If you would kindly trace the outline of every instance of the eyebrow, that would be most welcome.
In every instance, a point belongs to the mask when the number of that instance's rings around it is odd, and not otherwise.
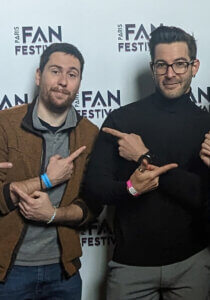
[[[188,62],[187,61],[189,60],[184,57],[180,57],[176,59],[175,58],[174,62],[180,61],[180,60]],[[168,63],[163,59],[158,59],[155,63],[159,62],[163,62]]]
[[[52,65],[50,65],[49,68],[51,68],[55,67],[59,69],[60,70],[64,69],[60,66],[55,64]],[[74,70],[78,72],[79,73],[80,73],[78,69],[75,67],[70,67],[68,71],[70,71]]]

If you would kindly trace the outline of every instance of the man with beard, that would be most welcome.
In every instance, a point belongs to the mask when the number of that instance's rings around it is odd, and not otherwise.
[[[81,197],[80,187],[88,158],[98,131],[96,126],[79,116],[72,105],[80,85],[84,63],[83,56],[75,46],[65,43],[56,43],[47,48],[41,56],[39,68],[36,73],[36,83],[39,88],[38,95],[30,105],[26,104],[1,112],[0,123],[0,161],[10,161],[13,165],[13,169],[0,169],[0,295],[1,299],[81,299],[81,279],[79,274],[81,250],[78,232],[78,228],[85,224],[99,212],[100,208],[94,207],[89,203],[85,203]]]
[[[206,231],[208,188],[209,183],[208,174],[208,169],[202,162],[199,156],[200,146],[206,133],[210,128],[210,121],[209,114],[196,106],[190,99],[191,90],[190,85],[199,68],[199,61],[196,57],[196,43],[194,37],[179,28],[164,26],[160,26],[151,33],[151,38],[149,42],[151,58],[151,68],[156,87],[155,93],[141,100],[123,107],[112,112],[107,118],[96,142],[87,173],[85,186],[86,197],[100,201],[101,203],[115,206],[115,231],[116,243],[112,260],[109,264],[107,295],[107,300],[124,300],[135,299],[154,300],[163,299],[206,300],[208,296],[209,282],[210,256]],[[178,167],[174,168],[163,174],[159,173],[157,167],[172,162],[177,163]],[[139,164],[139,172],[135,170]],[[156,177],[156,183],[151,184]],[[148,161],[154,165],[148,165]]]

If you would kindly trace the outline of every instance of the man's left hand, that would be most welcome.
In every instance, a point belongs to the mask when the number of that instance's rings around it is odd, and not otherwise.
[[[48,194],[43,192],[37,191],[30,195],[28,195],[19,189],[18,187],[14,187],[15,192],[19,195],[20,199],[20,200],[18,204],[20,211],[21,214],[27,219],[35,221],[44,222],[45,222],[49,221],[52,216],[54,212],[54,207],[53,207],[49,198]]]
[[[159,184],[159,176],[179,166],[175,163],[172,163],[159,167],[150,164],[148,165],[146,170],[141,170],[141,167],[137,168],[134,172],[129,179],[131,180],[132,184],[137,191],[141,194],[152,190],[157,188]]]
[[[205,135],[205,139],[201,146],[200,157],[207,166],[210,167],[210,132],[206,134]]]

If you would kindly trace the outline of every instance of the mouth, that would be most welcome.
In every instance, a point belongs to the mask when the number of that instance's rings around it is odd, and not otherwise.
[[[64,89],[58,89],[54,88],[56,89],[51,89],[51,91],[57,93],[58,94],[65,95],[69,96],[70,94],[70,92]]]
[[[177,87],[180,83],[179,82],[175,82],[171,83],[164,82],[163,85],[165,88],[169,89],[173,89],[177,88]]]

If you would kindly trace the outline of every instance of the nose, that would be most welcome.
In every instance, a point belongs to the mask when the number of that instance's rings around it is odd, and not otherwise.
[[[64,87],[65,86],[67,86],[67,76],[65,74],[61,73],[58,80],[58,84]]]
[[[169,78],[171,78],[175,76],[176,76],[176,74],[173,69],[172,66],[169,65],[167,69],[167,71],[165,75],[166,76]]]

